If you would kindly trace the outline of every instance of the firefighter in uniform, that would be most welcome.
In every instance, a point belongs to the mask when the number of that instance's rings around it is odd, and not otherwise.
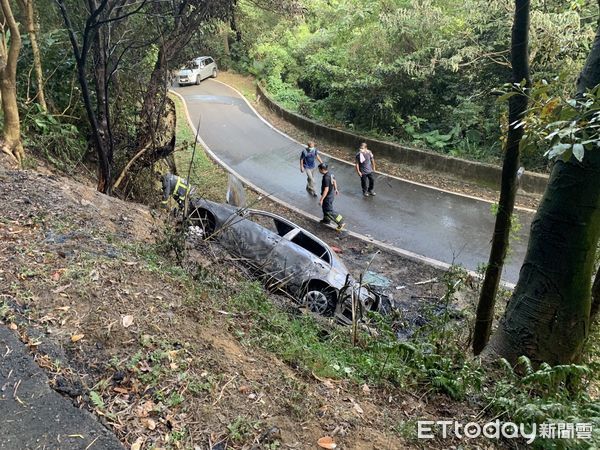
[[[162,178],[163,196],[162,205],[166,206],[169,198],[171,195],[175,200],[180,208],[184,208],[186,195],[189,195],[190,187],[186,179],[170,173],[166,173]]]

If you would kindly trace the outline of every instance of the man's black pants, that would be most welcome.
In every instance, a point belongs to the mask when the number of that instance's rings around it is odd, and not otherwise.
[[[343,216],[339,214],[333,210],[333,198],[326,197],[323,201],[322,208],[324,217],[323,218],[323,223],[328,223],[334,221],[338,226],[343,223]]]
[[[361,177],[361,185],[363,193],[372,192],[373,192],[374,186],[374,178],[373,173],[369,173],[367,174],[363,174]],[[367,184],[367,179],[368,181],[368,187]]]

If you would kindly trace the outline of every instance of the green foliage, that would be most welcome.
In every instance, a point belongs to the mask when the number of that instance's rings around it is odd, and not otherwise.
[[[534,448],[545,449],[587,449],[600,441],[600,402],[589,395],[588,390],[597,380],[597,368],[593,365],[585,365],[577,364],[552,366],[542,363],[538,369],[534,368],[528,358],[521,356],[518,361],[517,367],[513,368],[506,360],[499,360],[500,372],[494,378],[494,383],[485,395],[492,413],[505,417],[513,422],[531,424],[567,422],[592,424],[594,431],[591,440],[559,439],[535,439]]]
[[[90,391],[89,396],[92,403],[94,407],[100,410],[106,409],[105,408],[105,404],[101,396],[98,392],[94,391]]]
[[[551,95],[547,84],[542,83],[533,88],[531,95],[534,101],[524,121],[527,132],[522,147],[528,151],[545,151],[544,156],[549,159],[560,158],[566,161],[572,157],[581,162],[586,151],[593,150],[597,151],[600,147],[600,86],[590,92],[584,93],[581,99],[564,100]]]
[[[260,428],[260,424],[242,416],[238,416],[233,422],[227,425],[228,434],[230,439],[234,442],[240,443],[248,440],[254,433],[254,432]]]
[[[249,71],[261,79],[270,94],[286,107],[323,122],[356,130],[366,134],[429,148],[457,156],[492,161],[500,160],[500,118],[505,115],[506,101],[499,107],[490,93],[510,79],[509,50],[513,3],[507,0],[475,0],[439,2],[357,0],[305,1],[302,16],[263,11],[251,2],[242,2],[238,8],[238,25],[245,39],[231,56],[240,63],[238,68]],[[534,78],[561,78],[561,84],[552,84],[552,95],[565,95],[565,86],[572,86],[594,35],[595,2],[585,1],[561,3],[532,1],[531,28],[531,68]],[[545,170],[536,153],[525,158],[527,168]],[[411,117],[419,117],[418,126]]]
[[[482,403],[485,416],[518,423],[591,423],[600,431],[600,404],[587,393],[597,381],[597,368],[595,364],[576,364],[551,367],[543,363],[537,370],[527,358],[521,357],[516,368],[511,367],[505,359],[497,363],[499,369],[485,367],[468,355],[468,336],[464,336],[465,322],[452,318],[450,312],[456,295],[462,288],[466,273],[454,267],[445,277],[447,292],[438,305],[432,305],[430,312],[425,312],[426,322],[410,340],[402,342],[397,339],[394,320],[374,314],[371,318],[378,331],[377,335],[360,333],[360,347],[353,347],[345,329],[333,328],[307,315],[291,315],[280,310],[267,298],[258,284],[249,284],[231,299],[230,308],[242,317],[246,327],[236,330],[245,345],[257,345],[273,352],[298,370],[324,377],[350,379],[358,384],[367,383],[371,386],[391,385],[398,389],[413,392],[440,393],[460,402],[468,398]],[[596,431],[590,441],[537,439],[534,448],[588,448],[600,440],[600,432]],[[409,439],[414,434],[414,422],[399,423],[397,431]]]
[[[62,121],[51,114],[43,112],[38,104],[34,103],[21,120],[24,133],[24,145],[33,148],[57,168],[66,171],[70,171],[81,162],[87,151],[87,145],[76,125]]]

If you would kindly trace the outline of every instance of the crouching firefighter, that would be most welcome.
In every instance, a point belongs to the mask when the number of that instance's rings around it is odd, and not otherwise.
[[[189,196],[190,187],[186,179],[170,173],[166,173],[162,178],[163,198],[161,205],[166,206],[170,195],[174,198],[180,208],[183,209],[185,205],[185,200],[186,196]]]

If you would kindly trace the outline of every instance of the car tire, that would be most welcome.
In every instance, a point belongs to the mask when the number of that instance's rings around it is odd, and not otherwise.
[[[211,77],[213,78],[217,78],[217,72],[218,72],[216,68],[213,68],[212,74]]]
[[[331,316],[335,308],[336,297],[335,291],[331,288],[326,286],[320,287],[309,287],[302,300],[303,305],[307,306],[310,311],[325,316]]]
[[[352,323],[352,302],[350,296],[344,296],[335,306],[335,315],[339,322],[348,325]],[[357,300],[356,305],[357,308],[355,312],[358,319],[362,318],[365,312],[362,303]]]
[[[200,208],[191,212],[189,216],[190,225],[200,227],[203,233],[203,238],[206,239],[210,238],[214,233],[216,229],[216,222],[214,217],[212,213],[205,209]]]

